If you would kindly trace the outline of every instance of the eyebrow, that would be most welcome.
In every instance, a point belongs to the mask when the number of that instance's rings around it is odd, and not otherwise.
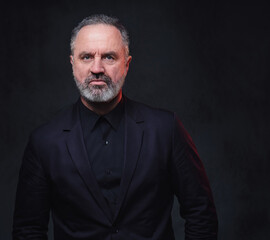
[[[108,51],[110,52],[106,52],[101,55],[110,55],[117,56],[118,54],[114,51]]]
[[[80,57],[88,54],[93,55],[94,55],[93,52],[88,52],[85,51],[81,52],[78,56]]]
[[[106,52],[102,54],[101,53],[101,57],[111,56],[115,58],[116,60],[118,58],[118,54],[114,51],[108,51],[110,52]]]
[[[108,51],[110,52],[105,52],[100,55],[102,56],[106,56],[111,55],[116,57],[119,55],[114,51]],[[90,52],[84,51],[79,54],[80,57],[88,54],[93,55],[95,55],[95,52]]]

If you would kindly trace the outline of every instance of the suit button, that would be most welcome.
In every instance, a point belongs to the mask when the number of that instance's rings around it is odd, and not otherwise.
[[[115,233],[118,233],[119,231],[119,229],[115,229]]]

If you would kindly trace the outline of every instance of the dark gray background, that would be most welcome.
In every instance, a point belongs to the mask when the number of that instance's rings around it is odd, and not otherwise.
[[[270,240],[269,219],[269,204],[270,200],[269,185],[269,83],[270,43],[269,10],[267,4],[258,2],[229,3],[228,1],[185,1],[143,2],[120,1],[78,1],[66,0],[55,3],[36,1],[30,4],[25,1],[16,4],[11,1],[1,6],[0,24],[0,51],[1,80],[0,95],[1,99],[0,186],[0,240],[11,240],[12,218],[17,180],[21,159],[29,134],[34,128],[50,119],[62,108],[76,101],[78,94],[74,85],[69,60],[69,41],[71,29],[83,18],[94,13],[104,13],[118,16],[130,31],[132,60],[124,91],[128,97],[158,107],[176,111],[196,144],[210,180],[219,217],[219,239]],[[183,236],[183,221],[178,218],[178,205],[176,204],[173,213],[175,232],[178,240]]]

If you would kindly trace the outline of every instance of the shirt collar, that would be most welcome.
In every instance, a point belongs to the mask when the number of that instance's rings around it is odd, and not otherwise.
[[[118,127],[124,114],[124,102],[123,97],[121,100],[113,110],[106,114],[102,116],[99,115],[89,109],[82,103],[81,99],[80,98],[79,105],[79,110],[83,129],[85,129],[85,127],[91,131],[92,131],[101,117],[105,118],[116,131]]]

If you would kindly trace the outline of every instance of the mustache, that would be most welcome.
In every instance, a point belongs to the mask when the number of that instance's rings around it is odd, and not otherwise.
[[[100,80],[104,81],[107,85],[112,83],[112,81],[110,77],[106,75],[102,74],[103,75],[99,74],[101,75],[93,75],[93,74],[89,76],[85,79],[84,83],[85,82],[87,84],[88,84],[92,81],[96,81]]]

